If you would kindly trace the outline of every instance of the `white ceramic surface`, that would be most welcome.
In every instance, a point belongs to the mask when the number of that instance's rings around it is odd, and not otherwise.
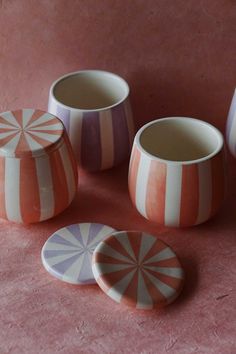
[[[235,158],[236,156],[236,88],[235,90],[232,99],[230,108],[227,119],[226,134],[227,143],[230,151]]]
[[[91,284],[96,283],[92,271],[91,261],[93,252],[99,242],[103,241],[115,231],[114,229],[109,226],[96,223],[82,223],[80,224],[75,224],[67,226],[57,231],[47,240],[42,249],[41,256],[42,262],[46,270],[55,277],[63,281],[73,284]]]

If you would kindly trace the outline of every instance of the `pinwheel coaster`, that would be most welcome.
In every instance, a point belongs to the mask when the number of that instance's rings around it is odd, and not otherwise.
[[[48,272],[55,277],[63,281],[74,284],[91,284],[96,283],[92,271],[91,265],[93,252],[98,243],[102,241],[116,230],[108,226],[95,223],[83,223],[81,224],[74,224],[63,228],[57,231],[47,240],[42,249],[41,256],[43,265]]]
[[[101,289],[110,297],[118,303],[124,303],[130,306],[139,309],[150,309],[162,307],[174,301],[181,291],[183,284],[184,273],[179,261],[170,247],[160,240],[153,236],[148,234],[134,231],[130,232],[116,232],[98,245],[93,254],[92,268],[94,276]]]

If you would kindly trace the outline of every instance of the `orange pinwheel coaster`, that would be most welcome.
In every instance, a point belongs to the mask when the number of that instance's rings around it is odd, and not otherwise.
[[[104,241],[97,246],[93,254],[92,268],[95,279],[102,290],[110,297],[117,302],[139,309],[147,309],[160,308],[169,304],[175,300],[182,290],[184,278],[184,272],[176,255],[169,246],[154,236],[142,232],[132,231],[124,231],[114,233]]]

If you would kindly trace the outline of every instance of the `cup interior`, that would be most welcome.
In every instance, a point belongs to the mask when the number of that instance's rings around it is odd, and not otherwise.
[[[78,109],[85,110],[92,110],[108,108],[121,102],[126,98],[129,92],[129,88],[126,82],[120,77],[114,74],[108,72],[96,70],[88,70],[70,74],[57,81],[53,88],[53,94],[57,101],[67,106]]]
[[[200,120],[190,118],[178,117],[174,117],[172,118],[166,118],[155,121],[146,125],[141,133],[139,141],[143,149],[148,153],[158,158],[171,161],[192,161],[207,158],[217,152],[223,146],[223,139],[221,133],[214,127],[207,123]]]

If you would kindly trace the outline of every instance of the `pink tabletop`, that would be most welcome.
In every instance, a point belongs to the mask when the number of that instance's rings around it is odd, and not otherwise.
[[[235,300],[233,290],[235,286],[235,237],[236,221],[235,217],[236,173],[236,162],[231,160],[230,183],[231,190],[224,207],[214,219],[201,226],[179,230],[165,228],[152,224],[139,215],[132,206],[127,192],[127,166],[98,174],[81,174],[80,191],[70,208],[53,220],[36,225],[22,226],[1,221],[0,235],[1,277],[0,297],[1,307],[0,318],[1,330],[0,353],[7,353],[11,347],[13,353],[52,353],[59,352],[64,354],[85,353],[187,353],[233,353],[234,338],[233,331],[235,320]],[[97,285],[79,286],[64,283],[50,276],[42,266],[40,254],[43,244],[52,233],[69,224],[91,221],[110,225],[117,229],[136,229],[143,230],[162,239],[172,247],[177,253],[186,273],[186,282],[182,293],[176,302],[162,310],[149,312],[133,310],[114,302],[103,293]]]
[[[69,209],[54,219],[37,225],[23,226],[0,221],[0,354],[78,354],[235,354],[235,273],[236,265],[235,248],[236,226],[236,160],[229,158],[229,188],[226,202],[220,213],[212,220],[203,225],[182,230],[165,228],[148,222],[132,207],[127,188],[127,166],[98,174],[81,174],[79,193]],[[59,0],[13,0],[0,2],[0,73],[1,81],[0,112],[26,107],[47,110],[48,91],[52,82],[65,73],[85,69],[102,69],[114,72],[123,77],[129,82],[131,90],[131,101],[137,126],[156,118],[178,115],[200,118],[216,125],[223,133],[230,103],[236,83],[236,39],[235,32],[236,20],[235,1],[157,0],[104,1],[78,0],[71,1]],[[97,285],[79,286],[63,283],[49,275],[42,266],[40,254],[43,245],[49,236],[62,227],[78,222],[95,222],[109,225],[119,230],[130,229],[142,230],[162,239],[176,252],[186,272],[186,282],[182,293],[174,303],[162,310],[149,312],[133,310],[114,302],[103,293]]]

